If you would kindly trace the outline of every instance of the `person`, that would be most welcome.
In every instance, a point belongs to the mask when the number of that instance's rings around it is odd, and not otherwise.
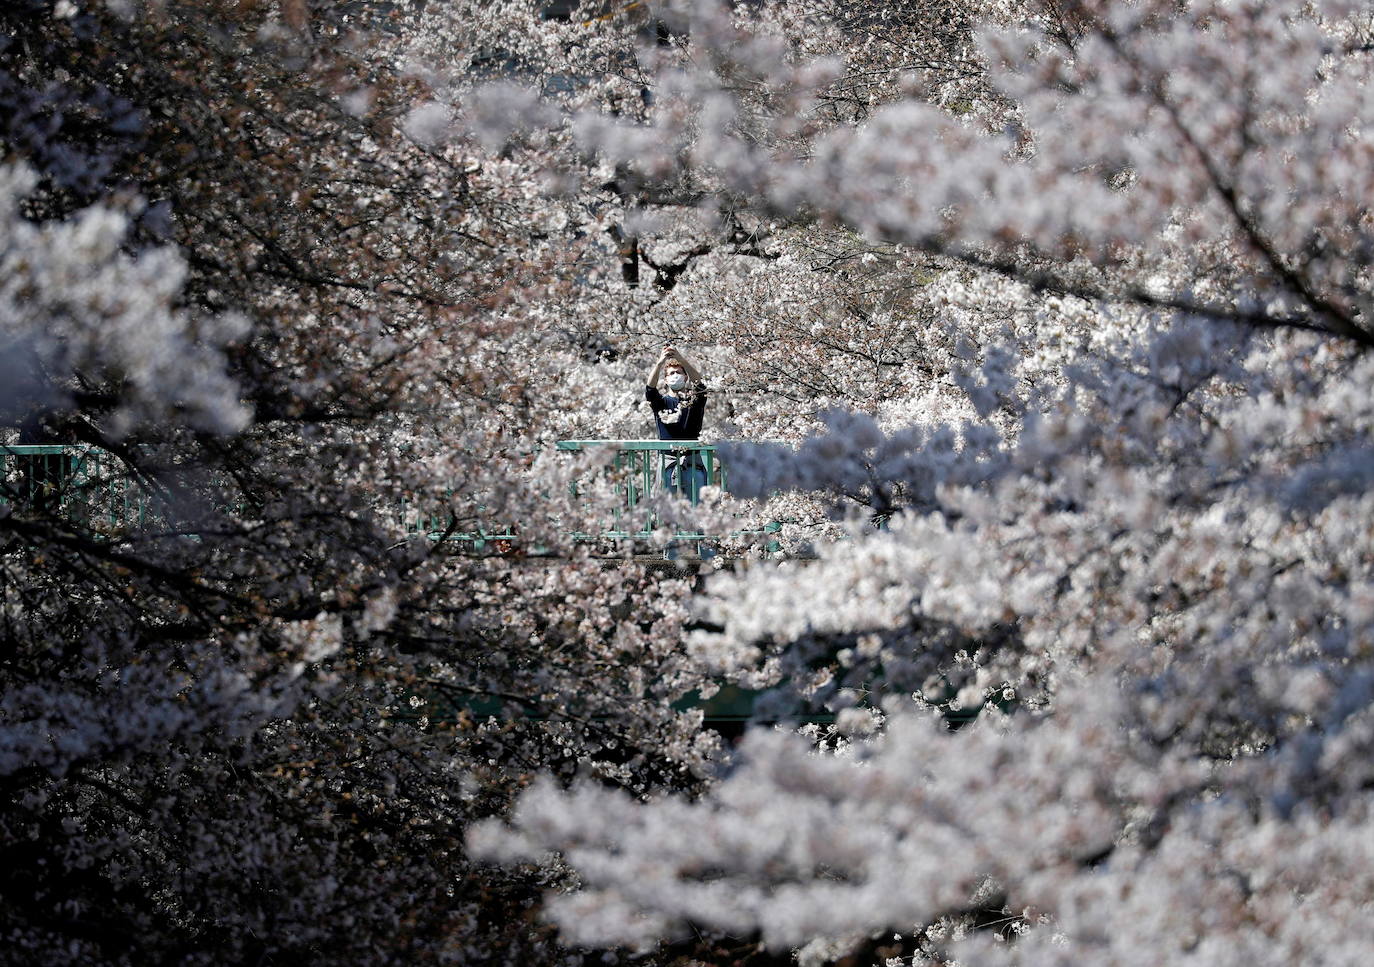
[[[700,437],[706,403],[706,388],[699,371],[687,358],[669,345],[662,351],[649,376],[644,397],[652,407],[659,440],[697,441]],[[662,477],[664,487],[684,495],[695,501],[708,481],[707,471],[697,452],[683,452],[668,457],[663,465]]]

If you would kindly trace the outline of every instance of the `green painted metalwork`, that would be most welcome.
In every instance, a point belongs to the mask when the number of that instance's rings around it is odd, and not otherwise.
[[[656,517],[642,518],[638,527],[627,526],[627,520],[636,507],[657,493],[672,492],[694,505],[699,505],[704,487],[727,488],[725,467],[717,458],[715,445],[692,441],[646,440],[566,440],[557,442],[557,450],[568,452],[602,449],[611,453],[604,473],[613,482],[621,501],[606,524],[598,533],[578,533],[573,536],[580,540],[635,540],[648,541],[660,536]],[[679,530],[669,535],[668,540],[679,545],[699,544],[725,535]],[[779,525],[769,525],[764,531],[779,530]],[[728,536],[738,536],[751,532],[739,531]]]
[[[0,445],[0,506],[57,513],[85,531],[111,537],[141,529],[160,519],[152,492],[133,477],[117,457],[96,447],[65,445]],[[714,445],[651,440],[581,440],[558,442],[558,450],[575,451],[596,447],[613,449],[608,471],[623,497],[623,514],[664,486],[664,472],[683,460],[699,460],[709,485],[725,488],[725,470],[716,458]],[[521,538],[512,530],[448,534],[451,518],[403,503],[396,510],[409,533],[460,542],[479,552],[509,553]],[[678,709],[702,707],[708,726],[719,728],[752,720],[758,692],[726,684],[709,700],[692,691],[673,704]],[[436,703],[431,697],[423,714],[455,715],[460,708],[480,717],[503,714],[504,704],[498,698],[475,694],[465,701]],[[630,530],[613,525],[599,534],[576,534],[578,540],[649,539],[658,535],[654,529]],[[670,539],[683,543],[710,541],[713,535],[680,531]],[[694,476],[682,496],[696,504],[701,500],[700,483]],[[834,719],[829,714],[812,714],[805,721],[825,722]],[[778,531],[780,523],[765,525],[764,533]]]
[[[677,530],[664,535],[655,516],[634,513],[631,525],[632,511],[652,496],[670,490],[693,505],[699,505],[704,487],[727,488],[726,468],[717,457],[715,445],[692,441],[639,440],[558,440],[556,450],[571,453],[595,449],[605,450],[610,454],[603,474],[621,498],[610,519],[596,531],[574,531],[570,536],[580,542],[622,542],[667,543],[690,554],[710,553],[708,544],[721,538],[773,534],[781,530],[781,523],[771,521],[759,530],[738,530],[726,535],[704,533],[699,530]],[[460,544],[480,552],[508,553],[523,543],[516,529],[509,527],[449,533],[450,517],[404,506],[400,509],[408,532]],[[526,553],[538,555],[543,549],[524,547]],[[777,542],[771,542],[767,549],[778,550]],[[689,470],[699,466],[701,475]]]
[[[148,491],[131,478],[122,463],[110,453],[95,447],[67,445],[0,445],[0,504],[49,512],[56,511],[73,524],[89,532],[114,536],[145,527],[150,521],[153,501]]]
[[[654,440],[567,440],[556,443],[559,451],[578,451],[601,448],[614,450],[610,469],[619,477],[623,477],[622,491],[626,500],[626,509],[631,508],[655,490],[673,486],[664,482],[667,475],[678,473],[687,485],[676,489],[694,505],[700,503],[702,486],[714,486],[724,489],[726,484],[724,468],[716,458],[716,445],[690,441]],[[684,472],[692,467],[700,467],[707,477],[704,485],[696,474]]]
[[[133,477],[120,459],[96,447],[80,445],[0,445],[0,505],[54,512],[90,532],[112,536],[147,527],[152,520],[166,517],[164,505],[156,515],[153,508],[162,504],[146,484]],[[631,527],[631,512],[653,495],[671,490],[694,505],[700,502],[705,485],[725,489],[727,476],[712,444],[655,440],[570,440],[557,442],[557,450],[571,452],[599,448],[611,451],[605,473],[621,500],[602,529],[571,534],[576,541],[661,543],[665,537],[654,517],[636,513]],[[409,534],[457,543],[480,553],[506,554],[523,544],[514,527],[502,526],[450,533],[451,517],[403,500],[394,512]],[[687,553],[703,554],[710,542],[726,537],[776,533],[782,525],[770,522],[759,531],[739,530],[725,536],[681,529],[667,534],[665,540]],[[540,548],[522,547],[524,553],[538,555]]]

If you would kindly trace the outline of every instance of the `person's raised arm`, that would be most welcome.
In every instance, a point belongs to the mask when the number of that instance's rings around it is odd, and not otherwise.
[[[663,350],[650,372],[647,381],[647,386],[656,388],[661,378],[663,369],[667,363],[673,351],[670,346]]]

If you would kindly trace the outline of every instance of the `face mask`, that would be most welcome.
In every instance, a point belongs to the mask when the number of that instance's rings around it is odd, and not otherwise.
[[[675,390],[684,387],[687,383],[686,377],[681,373],[672,373],[667,377],[666,384],[668,387]]]

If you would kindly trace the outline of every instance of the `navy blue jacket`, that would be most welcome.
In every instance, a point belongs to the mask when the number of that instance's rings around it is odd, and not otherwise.
[[[705,389],[701,383],[696,383],[689,404],[676,397],[660,393],[654,386],[646,386],[645,399],[652,405],[659,439],[666,440],[696,440],[700,437],[706,401]]]

